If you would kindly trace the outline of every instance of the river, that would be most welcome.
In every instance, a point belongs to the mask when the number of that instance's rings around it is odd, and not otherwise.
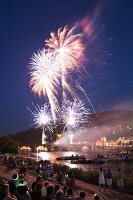
[[[122,169],[123,173],[124,174],[128,174],[133,175],[133,163],[127,162],[123,162],[117,161],[115,162],[107,161],[103,164],[71,164],[69,160],[64,160],[66,161],[58,161],[58,163],[60,163],[65,164],[71,168],[82,168],[83,170],[94,169],[98,169],[102,166],[105,169],[112,169],[110,170],[114,173],[116,173],[117,169],[120,168]],[[39,160],[50,160],[52,162],[57,162],[56,159],[58,157],[66,156],[77,155],[83,155],[87,158],[91,159],[95,158],[98,153],[103,155],[107,153],[108,152],[101,151],[103,152],[94,151],[82,152],[84,151],[77,152],[79,151],[61,151],[57,152],[40,152],[38,155]],[[37,154],[34,154],[34,156],[37,156]]]

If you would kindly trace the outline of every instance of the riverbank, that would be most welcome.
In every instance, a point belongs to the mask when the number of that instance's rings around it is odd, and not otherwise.
[[[98,169],[102,166],[103,168],[107,170],[107,169],[111,169],[112,173],[115,174],[116,174],[118,168],[121,168],[122,172],[126,175],[129,174],[133,176],[133,163],[128,162],[114,161],[106,161],[105,163],[101,165],[97,164],[90,164],[92,165],[86,164],[87,165],[81,164],[71,164],[69,160],[64,160],[66,161],[57,162],[68,166],[71,168],[80,168],[84,170],[93,169]],[[64,157],[74,155],[84,156],[88,159],[93,159],[97,157],[98,151],[90,151],[86,152],[80,151],[81,152],[77,151],[60,151],[58,152],[40,152],[38,155],[39,160],[50,160],[52,162],[56,162],[56,158],[59,157]],[[31,155],[34,156],[34,159],[37,159],[37,154],[35,153]],[[108,152],[104,153],[102,151],[98,153],[101,154],[105,155]]]
[[[133,200],[133,196],[125,194],[119,195],[119,193],[115,191],[108,192],[100,192],[99,194],[99,190],[98,186],[86,183],[83,181],[77,179],[75,180],[76,186],[75,194],[77,195],[79,192],[79,191],[83,190],[85,191],[87,195],[86,200],[93,200],[93,196],[96,192],[101,198],[101,200],[117,200],[115,199],[124,200]],[[18,173],[18,169],[13,169],[7,170],[7,168],[2,164],[0,164],[0,175],[1,177],[5,177],[7,179],[11,179],[11,178],[14,173]],[[25,177],[28,182],[31,183],[35,180],[35,175],[36,174],[32,175],[31,171],[27,170],[26,177]],[[52,182],[56,180],[54,180],[50,178],[48,181]]]

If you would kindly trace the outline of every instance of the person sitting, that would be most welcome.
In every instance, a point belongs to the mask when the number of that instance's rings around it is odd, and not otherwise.
[[[20,174],[18,177],[18,179],[16,181],[16,187],[20,185],[21,184],[19,184],[21,180],[23,180],[23,184],[26,185],[27,185],[27,183],[24,179],[25,175],[24,174]]]
[[[79,196],[75,197],[74,200],[84,200],[86,196],[86,193],[82,191],[81,191]]]
[[[22,165],[19,171],[19,175],[22,174],[24,174],[25,177],[26,173],[26,167],[24,163],[22,163]]]
[[[47,180],[48,176],[48,172],[46,168],[44,168],[41,175],[42,175],[43,180]]]
[[[47,187],[47,193],[46,197],[43,198],[46,200],[53,200],[52,193],[54,189],[53,185],[49,184]]]
[[[44,185],[41,190],[41,194],[43,198],[44,197],[47,195],[47,187],[49,184],[49,182],[47,180],[44,184]]]
[[[73,176],[71,176],[68,181],[68,183],[67,181],[68,187],[69,187],[73,189],[75,186],[75,180]]]
[[[63,190],[58,190],[56,193],[55,198],[53,199],[60,200],[64,200],[64,194]]]
[[[17,187],[17,195],[16,195],[18,199],[22,199],[23,198],[27,199],[31,199],[28,187],[24,184],[24,180],[22,178],[19,182],[19,185]]]
[[[41,190],[42,188],[42,184],[38,183],[37,183],[35,187],[35,190],[31,192],[31,199],[34,200],[42,200]]]
[[[74,199],[74,195],[72,189],[73,188],[69,188],[67,190],[67,194],[65,196],[64,194],[64,198],[65,200],[70,199]]]
[[[3,200],[17,200],[17,199],[14,195],[9,193],[9,184],[4,183],[0,185],[0,199]]]
[[[52,193],[52,197],[54,198],[57,192],[60,188],[60,185],[59,184],[55,184],[54,187],[54,189]]]
[[[65,195],[67,192],[67,186],[65,184],[62,188],[62,189]]]
[[[42,185],[42,177],[41,176],[37,176],[36,179],[37,180],[32,183],[32,191],[36,190],[35,189],[35,187],[37,183],[41,183]]]
[[[98,194],[94,194],[93,199],[94,200],[100,200],[100,198]]]
[[[13,174],[12,179],[8,181],[9,187],[9,192],[13,195],[15,195],[16,191],[16,182],[18,178],[18,175],[17,174]]]

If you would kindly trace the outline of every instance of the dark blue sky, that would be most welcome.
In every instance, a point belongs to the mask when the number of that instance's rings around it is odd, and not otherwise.
[[[108,1],[88,0],[69,0],[65,1],[61,0],[1,0],[0,3],[0,66],[0,90],[1,94],[0,103],[0,134],[15,133],[26,129],[31,128],[32,120],[31,116],[27,108],[32,103],[36,104],[37,103],[43,102],[43,99],[32,93],[29,84],[30,79],[28,66],[32,53],[40,49],[44,46],[44,40],[48,38],[51,31],[56,31],[59,27],[63,27],[66,25],[74,25],[82,21],[86,16],[89,24],[90,21],[94,21],[94,38],[93,35],[85,41],[87,48],[88,59],[89,61],[85,68],[89,75],[83,77],[81,83],[87,94],[91,100],[94,106],[96,111],[101,111],[116,109],[124,109],[133,110],[133,1],[129,0],[112,0]]]

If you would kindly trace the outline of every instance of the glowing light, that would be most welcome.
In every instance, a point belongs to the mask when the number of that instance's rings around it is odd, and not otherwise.
[[[86,124],[88,124],[88,114],[90,113],[88,109],[85,109],[84,104],[82,101],[77,101],[79,102],[74,101],[74,102],[67,101],[63,106],[62,110],[62,114],[63,122],[65,125],[64,130],[73,130],[78,129],[82,127]]]
[[[39,146],[35,149],[37,150],[44,151],[45,149],[45,147],[43,146]]]
[[[19,149],[22,150],[30,150],[32,149],[28,146],[23,146]]]
[[[70,144],[73,144],[73,134],[70,134],[68,135],[70,140]]]
[[[57,135],[58,138],[61,138],[62,136],[61,132],[60,134],[59,132]]]
[[[44,127],[43,129],[42,134],[42,144],[45,144],[46,142],[46,136],[44,131]]]
[[[59,145],[59,141],[55,141],[54,143],[55,145]]]

